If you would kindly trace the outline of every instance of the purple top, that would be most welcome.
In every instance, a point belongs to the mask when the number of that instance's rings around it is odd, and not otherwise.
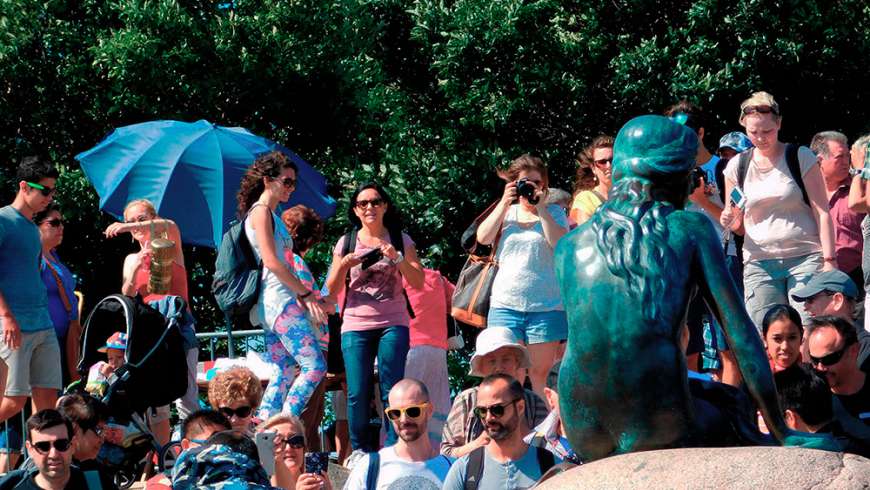
[[[51,251],[53,262],[47,262],[43,256],[40,262],[40,272],[42,280],[47,290],[48,307],[50,316],[58,339],[63,339],[68,331],[70,322],[78,319],[78,299],[74,293],[76,282],[72,273],[60,260],[56,251]],[[71,311],[67,311],[62,299],[54,273],[58,274],[71,307]]]
[[[365,270],[361,270],[361,264],[350,269],[350,280],[346,306],[343,318],[342,331],[354,331],[371,330],[396,325],[409,326],[410,320],[404,295],[401,274],[396,266],[385,257]],[[373,250],[357,240],[354,253],[358,256]],[[345,236],[338,240],[332,254],[338,255],[342,253]],[[415,244],[409,236],[402,233],[405,251]]]

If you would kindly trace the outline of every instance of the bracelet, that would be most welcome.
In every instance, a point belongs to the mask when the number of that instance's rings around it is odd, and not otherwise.
[[[313,294],[313,292],[312,290],[308,290],[307,293],[306,293],[302,295],[298,295],[299,300],[303,300],[307,298]]]
[[[826,262],[834,262],[836,261],[836,257],[823,257],[823,261]]]
[[[397,252],[397,256],[396,259],[392,260],[391,261],[393,265],[398,265],[402,262],[404,261],[404,256],[401,252]]]

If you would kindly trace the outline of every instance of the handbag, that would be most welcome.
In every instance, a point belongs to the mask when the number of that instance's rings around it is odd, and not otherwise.
[[[486,247],[476,242],[476,232],[480,224],[494,209],[498,203],[497,201],[479,216],[475,220],[463,234],[463,247],[468,250],[469,256],[459,275],[452,299],[451,316],[458,321],[480,328],[485,328],[490,304],[490,297],[494,280],[498,270],[498,265],[495,258],[497,245],[500,239],[502,232],[501,226],[486,256],[478,252],[480,248]]]
[[[448,350],[461,350],[465,345],[464,339],[459,329],[455,319],[450,315],[451,299],[447,294],[447,280],[444,276],[439,274],[444,292],[445,305],[448,312],[446,316],[446,329]]]

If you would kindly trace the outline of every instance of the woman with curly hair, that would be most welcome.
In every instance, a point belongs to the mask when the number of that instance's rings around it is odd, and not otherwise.
[[[611,178],[614,140],[611,136],[602,135],[595,138],[578,156],[578,167],[575,185],[575,197],[569,215],[570,219],[578,225],[585,223],[597,209],[607,200],[612,184]],[[594,185],[589,188],[588,181],[590,173],[594,179]]]
[[[227,417],[231,424],[233,429],[252,436],[255,425],[252,419],[253,411],[260,405],[263,392],[261,383],[254,372],[247,368],[239,365],[218,373],[208,384],[208,400],[213,409],[220,412]]]
[[[275,369],[258,410],[258,417],[263,420],[279,412],[287,412],[299,416],[325,374],[326,364],[319,348],[315,328],[326,321],[326,315],[319,299],[298,277],[285,252],[293,249],[293,238],[275,211],[279,203],[286,202],[296,187],[297,166],[280,152],[275,151],[258,157],[243,178],[238,196],[238,216],[244,220],[245,233],[257,258],[262,261],[263,271],[258,304],[251,311],[251,324],[260,325],[269,334],[265,336],[267,351]],[[293,360],[300,368],[299,376],[294,380]]]

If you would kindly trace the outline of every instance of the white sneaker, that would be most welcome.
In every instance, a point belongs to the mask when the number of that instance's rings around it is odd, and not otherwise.
[[[356,449],[345,459],[344,463],[344,467],[348,469],[348,470],[352,470],[355,465],[366,456],[367,453],[360,449]]]

